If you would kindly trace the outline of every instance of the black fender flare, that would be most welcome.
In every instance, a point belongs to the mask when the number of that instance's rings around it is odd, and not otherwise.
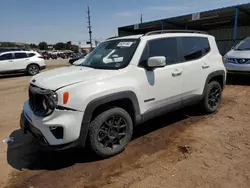
[[[84,112],[83,118],[82,121],[80,135],[78,140],[80,141],[80,145],[84,146],[85,144],[88,133],[89,125],[94,111],[98,106],[106,104],[110,102],[115,101],[121,99],[128,99],[132,102],[133,106],[133,109],[135,113],[134,117],[136,118],[134,120],[136,124],[137,124],[141,122],[141,117],[139,105],[138,100],[136,94],[132,91],[121,91],[123,92],[119,92],[111,94],[106,95],[95,99],[88,103],[88,104]]]
[[[223,78],[222,90],[223,89],[224,89],[226,82],[226,78],[225,80],[226,74],[227,73],[223,70],[217,70],[219,71],[215,71],[213,72],[208,75],[206,80],[204,89],[203,90],[202,98],[204,97],[206,92],[207,86],[210,80],[215,77],[218,76],[222,76]]]

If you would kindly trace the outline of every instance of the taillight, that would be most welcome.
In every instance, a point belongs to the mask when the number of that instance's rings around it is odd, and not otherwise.
[[[43,59],[45,58],[42,56],[37,57]]]
[[[226,58],[222,57],[222,62],[225,63],[225,59]]]

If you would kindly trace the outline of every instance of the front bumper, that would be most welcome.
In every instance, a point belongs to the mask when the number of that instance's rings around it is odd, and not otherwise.
[[[73,143],[77,141],[80,136],[83,114],[83,112],[68,110],[55,110],[50,116],[46,117],[40,117],[35,115],[32,111],[29,105],[28,101],[25,101],[23,108],[23,112],[21,118],[20,126],[24,132],[29,131],[36,139],[41,145],[46,146],[53,148],[66,148]],[[63,127],[63,134],[62,138],[58,138],[52,133],[51,129],[57,127]],[[77,144],[72,144],[75,145]]]
[[[225,63],[225,67],[226,67],[228,73],[245,73],[250,74],[250,64],[239,64],[229,63]]]

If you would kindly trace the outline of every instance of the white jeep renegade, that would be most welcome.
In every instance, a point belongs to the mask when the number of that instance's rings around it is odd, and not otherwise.
[[[134,126],[152,118],[188,105],[199,103],[205,112],[210,113],[214,112],[219,108],[223,89],[226,78],[226,71],[214,37],[202,32],[185,30],[181,31],[173,31],[156,31],[141,35],[123,37],[109,39],[101,43],[80,65],[55,69],[50,71],[44,72],[33,77],[30,82],[29,93],[29,100],[24,103],[21,119],[21,127],[25,132],[30,131],[41,145],[49,149],[64,149],[78,145],[83,146],[87,143],[95,153],[103,157],[108,157],[117,154],[123,150],[130,140],[133,133]]]

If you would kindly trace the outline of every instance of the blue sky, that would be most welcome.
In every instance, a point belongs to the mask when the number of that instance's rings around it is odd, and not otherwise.
[[[92,19],[93,33],[93,38],[100,39],[104,39],[117,34],[117,27],[140,22],[140,14],[143,14],[143,21],[147,21],[190,13],[213,9],[233,5],[250,2],[250,0],[171,0],[98,0],[1,0],[0,7],[0,21],[1,25],[0,30],[0,41],[32,42],[37,43],[41,41],[45,41],[49,43],[54,43],[60,41],[65,42],[70,40],[75,43],[78,41],[88,40],[86,12],[87,6],[90,6]]]

